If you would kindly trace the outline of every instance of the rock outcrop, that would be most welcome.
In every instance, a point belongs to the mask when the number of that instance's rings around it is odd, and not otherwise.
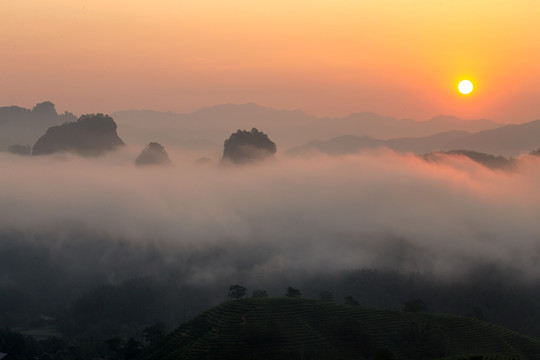
[[[135,164],[139,166],[152,165],[167,165],[171,163],[167,153],[162,145],[156,142],[150,142],[142,151],[135,161]]]
[[[276,152],[276,144],[268,138],[266,134],[254,128],[251,131],[239,130],[231,135],[224,143],[224,149],[222,161],[229,161],[238,164],[243,164],[261,161],[268,158],[273,157]]]
[[[38,139],[33,148],[32,155],[43,155],[61,152],[70,152],[85,156],[98,156],[125,144],[118,136],[116,131],[117,126],[113,119],[109,116],[101,114],[82,115],[76,122],[68,122],[58,126],[50,127],[43,136]]]

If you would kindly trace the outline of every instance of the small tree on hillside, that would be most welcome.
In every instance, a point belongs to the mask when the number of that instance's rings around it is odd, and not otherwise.
[[[301,293],[299,289],[291,288],[293,287],[289,287],[287,288],[286,297],[296,298],[300,298],[301,297]]]
[[[245,296],[246,292],[246,288],[237,284],[230,286],[228,294],[229,297],[237,300],[240,298]]]

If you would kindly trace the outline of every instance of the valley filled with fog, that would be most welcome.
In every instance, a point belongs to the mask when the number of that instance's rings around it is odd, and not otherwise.
[[[152,273],[160,268],[183,267],[184,260],[195,261],[197,270],[189,270],[193,279],[207,281],[222,278],[256,278],[278,272],[323,272],[370,268],[379,268],[433,273],[442,276],[461,276],[480,263],[495,264],[513,269],[533,278],[539,275],[535,264],[539,254],[536,242],[540,234],[540,226],[535,216],[540,206],[540,200],[535,191],[540,175],[540,159],[531,155],[523,155],[514,171],[492,170],[465,157],[447,155],[433,163],[412,155],[401,155],[384,149],[339,157],[323,155],[306,159],[281,157],[249,166],[223,166],[217,161],[203,165],[194,164],[194,157],[168,151],[173,164],[169,166],[142,168],[134,166],[135,151],[128,147],[99,158],[86,158],[65,154],[42,157],[25,157],[2,153],[0,160],[3,164],[2,228],[31,234],[46,233],[53,239],[35,239],[36,244],[47,246],[47,240],[59,256],[77,242],[66,235],[72,230],[100,234],[111,239],[111,248],[118,240],[137,248],[152,248],[162,258],[163,264],[136,264],[136,273]],[[106,261],[107,248],[95,253],[96,259],[88,258],[93,252],[80,254],[82,262],[75,262],[83,271],[107,274],[108,270],[127,260],[114,257]],[[196,258],[217,248],[227,249],[217,262]],[[111,274],[112,279],[125,278],[130,272]]]
[[[226,299],[228,287],[240,283],[251,291],[263,289],[272,297],[283,296],[288,286],[298,287],[306,297],[317,298],[321,292],[330,291],[338,302],[351,295],[362,305],[398,310],[408,300],[421,297],[431,311],[467,314],[474,310],[498,323],[533,335],[540,334],[537,290],[540,226],[536,214],[540,213],[540,196],[536,188],[540,178],[540,159],[534,147],[521,138],[508,142],[507,132],[529,135],[536,122],[507,126],[501,124],[473,133],[462,130],[429,133],[426,123],[415,124],[424,134],[365,143],[365,138],[321,138],[285,148],[258,122],[249,123],[262,131],[237,131],[235,140],[256,135],[269,143],[271,151],[248,161],[225,161],[223,145],[191,146],[172,137],[190,137],[180,132],[142,129],[129,133],[108,116],[88,115],[48,130],[32,147],[32,153],[17,153],[12,146],[0,155],[3,172],[0,211],[0,302],[5,310],[0,319],[8,327],[26,326],[42,316],[55,318],[54,327],[65,336],[129,337],[152,323],[163,322],[170,329]],[[448,152],[447,141],[466,138],[481,139],[507,149],[529,148],[514,157],[483,153],[463,148]],[[233,144],[234,127],[222,134],[225,146]],[[240,150],[255,155],[259,150],[240,144]],[[462,120],[451,119],[445,126],[463,124]],[[152,151],[157,151],[163,159],[154,163]],[[517,307],[526,314],[513,317]],[[205,144],[218,144],[210,135]],[[406,150],[409,145],[426,151]],[[49,112],[50,122],[58,115]]]

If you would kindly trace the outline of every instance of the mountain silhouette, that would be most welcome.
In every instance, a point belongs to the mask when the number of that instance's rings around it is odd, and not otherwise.
[[[0,107],[0,151],[6,151],[11,145],[20,145],[24,146],[35,143],[36,141],[49,127],[62,124],[62,123],[77,120],[73,114],[66,112],[60,115],[56,112],[55,106],[52,102],[46,101],[35,105],[32,109],[28,109],[16,106]]]
[[[453,130],[472,132],[496,128],[503,125],[487,120],[464,120],[450,116],[439,116],[427,121],[417,121],[409,119],[399,120],[395,118],[366,112],[337,118],[323,118],[310,115],[298,110],[278,110],[249,103],[247,104],[226,104],[203,108],[191,113],[180,114],[169,112],[156,112],[148,110],[116,112],[112,114],[120,126],[121,136],[131,143],[146,144],[149,135],[160,142],[166,142],[177,147],[192,150],[218,150],[223,137],[235,129],[263,128],[272,135],[272,139],[283,148],[289,148],[316,139],[326,140],[343,135],[367,136],[379,139],[386,139],[402,137],[422,137]]]
[[[471,150],[499,155],[514,156],[536,149],[540,147],[540,120],[535,120],[528,123],[507,125],[499,128],[481,131],[451,142],[447,144],[446,149],[464,149]]]
[[[376,139],[366,136],[360,136],[346,135],[337,137],[327,141],[312,141],[300,146],[291,148],[285,152],[289,155],[304,155],[317,152],[333,155],[341,155],[355,153],[364,150],[385,147],[393,150],[397,152],[422,154],[439,150],[443,150],[448,143],[461,139],[470,135],[470,133],[462,131],[449,131],[425,137],[411,138],[400,138],[384,140]]]
[[[327,141],[311,141],[303,145],[291,148],[285,152],[290,155],[299,155],[319,152],[334,155],[340,155],[354,153],[362,150],[380,147],[386,147],[397,152],[421,154],[437,151],[466,150],[481,153],[487,153],[499,156],[515,156],[529,152],[540,147],[540,120],[517,125],[508,125],[497,128],[471,133],[457,130],[444,132],[424,137],[414,137],[394,138],[385,140],[364,136],[345,135],[333,138]]]
[[[65,123],[59,126],[54,126],[49,128],[44,135],[39,138],[35,144],[32,151],[32,155],[44,155],[59,152],[70,152],[85,156],[98,156],[125,144],[118,136],[116,132],[117,126],[113,119],[109,116],[101,114],[82,115],[76,122]]]
[[[142,151],[135,161],[135,164],[139,166],[152,165],[163,165],[170,164],[171,162],[167,153],[162,145],[156,142],[150,142]]]
[[[255,127],[251,131],[239,130],[231,135],[224,143],[223,161],[229,161],[233,163],[240,164],[261,161],[269,157],[273,157],[276,152],[276,146],[274,142],[270,140],[266,134],[257,130]]]
[[[515,166],[516,160],[512,158],[508,158],[501,156],[494,156],[494,155],[467,150],[451,150],[453,151],[437,152],[433,152],[423,155],[423,158],[427,161],[432,162],[436,162],[443,161],[444,157],[449,155],[452,156],[463,156],[468,158],[491,169],[508,170],[512,170]]]

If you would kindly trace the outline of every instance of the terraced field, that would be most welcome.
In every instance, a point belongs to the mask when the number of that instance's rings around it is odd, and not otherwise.
[[[450,357],[442,359],[440,360],[513,360],[517,358],[513,357],[495,355],[465,355],[467,356],[462,356]]]
[[[153,350],[147,359],[345,359],[420,359],[479,360],[540,359],[540,341],[526,337],[501,327],[474,319],[443,314],[409,313],[346,306],[306,299],[276,298],[246,299],[222,303],[176,329],[168,337],[164,346]]]

